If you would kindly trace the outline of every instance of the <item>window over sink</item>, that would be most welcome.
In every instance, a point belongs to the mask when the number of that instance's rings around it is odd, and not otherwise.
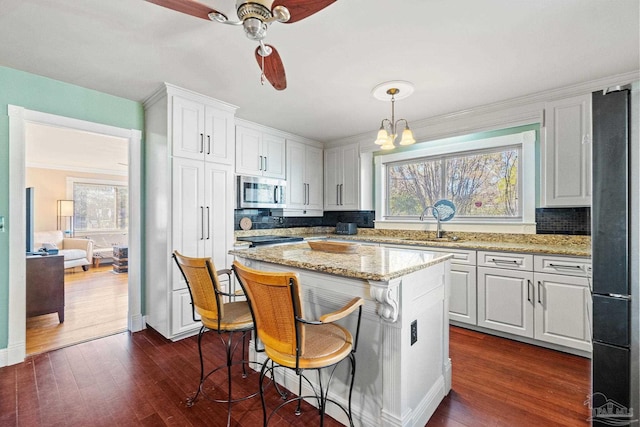
[[[456,214],[451,222],[460,224],[489,223],[516,223],[521,224],[534,223],[535,213],[535,146],[536,134],[534,129],[486,138],[453,138],[420,144],[414,149],[375,156],[376,222],[418,222],[425,207],[434,205],[440,199],[452,200],[456,207]],[[428,216],[430,222],[434,217]]]

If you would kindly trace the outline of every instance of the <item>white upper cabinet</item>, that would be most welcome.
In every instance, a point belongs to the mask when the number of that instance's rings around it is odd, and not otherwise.
[[[281,179],[285,179],[286,174],[285,165],[285,152],[286,142],[285,138],[280,136],[271,134],[260,129],[246,126],[236,126],[236,172],[238,175],[261,176]]]
[[[564,207],[591,206],[591,94],[545,103],[545,111],[544,136],[541,146],[541,207]]]
[[[172,106],[172,156],[232,165],[234,160],[233,134],[234,130],[234,114],[197,99],[190,99],[176,95],[171,98]]]
[[[361,206],[360,199],[360,176],[361,170],[359,144],[348,145],[326,149],[324,156],[325,160],[324,165],[325,170],[324,177],[324,209],[330,211],[367,209]]]
[[[287,170],[287,196],[284,216],[322,216],[323,212],[323,150],[318,147],[291,140],[287,140],[286,166]]]

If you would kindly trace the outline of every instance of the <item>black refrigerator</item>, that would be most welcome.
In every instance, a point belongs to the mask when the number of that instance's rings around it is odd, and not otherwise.
[[[638,353],[640,287],[638,283],[639,242],[638,231],[640,224],[639,214],[640,198],[638,168],[639,149],[638,120],[638,88],[636,84],[612,88],[592,93],[592,118],[593,122],[592,151],[593,160],[592,231],[592,249],[593,275],[592,279],[593,321],[592,392],[590,397],[591,418],[593,426],[628,425],[638,425],[640,375],[638,366],[640,357]]]

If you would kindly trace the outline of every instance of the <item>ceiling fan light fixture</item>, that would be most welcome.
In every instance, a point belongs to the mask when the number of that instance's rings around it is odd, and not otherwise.
[[[208,14],[209,19],[220,23],[225,23],[229,20],[228,19],[225,15],[219,12],[215,11]]]
[[[289,11],[286,7],[280,5],[275,7],[272,11],[273,17],[272,19],[279,22],[284,23],[289,21],[291,17],[291,15]]]
[[[267,30],[267,25],[257,18],[248,18],[243,21],[243,26],[246,35],[249,39],[258,41],[262,40],[266,36]]]

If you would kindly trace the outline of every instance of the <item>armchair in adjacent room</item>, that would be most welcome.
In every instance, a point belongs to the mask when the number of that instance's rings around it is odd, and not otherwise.
[[[66,238],[60,229],[55,231],[34,232],[34,249],[38,250],[46,243],[52,245],[57,248],[60,254],[64,255],[64,269],[80,266],[87,271],[92,262],[93,252],[93,243],[90,239],[74,238]]]

